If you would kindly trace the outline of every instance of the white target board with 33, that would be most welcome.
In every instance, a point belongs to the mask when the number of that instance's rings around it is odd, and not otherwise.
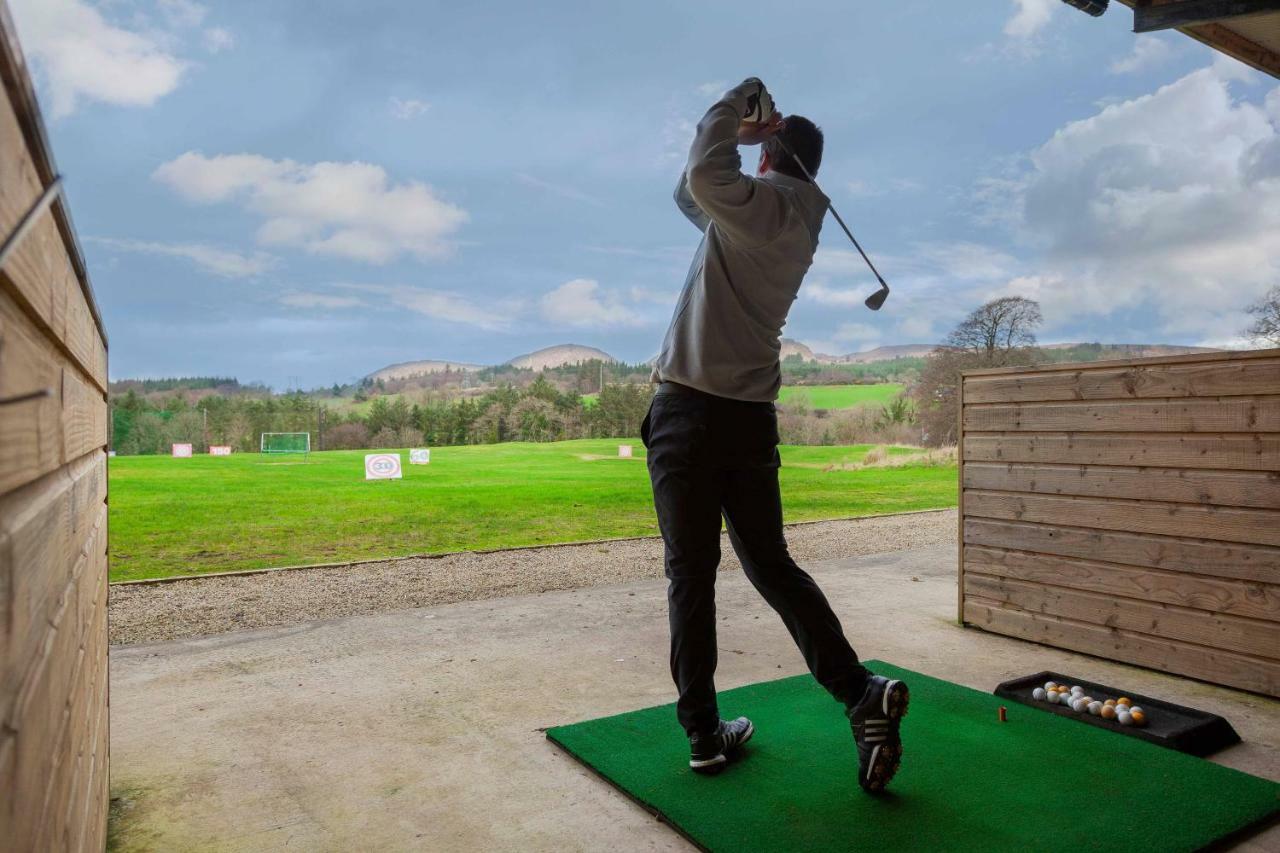
[[[365,480],[392,479],[399,479],[403,477],[400,454],[365,454]]]

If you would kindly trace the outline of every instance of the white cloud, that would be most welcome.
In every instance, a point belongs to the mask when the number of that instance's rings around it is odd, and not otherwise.
[[[82,99],[127,106],[148,106],[177,87],[188,65],[165,46],[163,34],[136,32],[109,23],[97,9],[82,0],[14,0],[12,8],[24,48],[49,94],[51,117],[58,118],[71,114]]]
[[[1055,9],[1061,0],[1011,0],[1016,10],[1006,22],[1003,29],[1005,35],[1015,39],[1028,39],[1037,35],[1048,24]]]
[[[643,324],[643,320],[634,309],[616,295],[603,291],[598,282],[590,279],[573,279],[546,294],[541,299],[541,311],[544,319],[555,325],[593,328],[638,326]]]
[[[695,87],[695,91],[702,96],[709,97],[722,95],[730,88],[728,83],[721,81],[711,81],[702,83]]]
[[[1218,64],[1187,75],[1151,94],[1109,106],[1090,118],[1067,124],[1031,153],[1025,174],[1009,184],[1008,208],[1016,212],[1022,236],[1043,251],[1041,262],[1010,279],[1004,291],[1040,299],[1048,327],[1124,312],[1149,317],[1150,331],[1183,339],[1228,340],[1245,324],[1243,306],[1280,276],[1280,88],[1273,89],[1262,106],[1235,99],[1229,88],[1239,69]]]
[[[91,237],[90,242],[123,251],[188,259],[208,272],[227,278],[258,277],[277,265],[277,260],[269,254],[259,252],[249,255],[196,243],[167,243],[127,239]]]
[[[361,298],[349,296],[339,296],[309,292],[299,292],[295,291],[281,296],[278,301],[283,304],[293,307],[304,308],[317,308],[334,309],[360,306],[366,304]]]
[[[500,331],[508,328],[514,316],[519,311],[519,304],[512,302],[502,302],[489,306],[484,306],[456,292],[404,285],[344,284],[345,289],[381,296],[384,302],[431,318],[449,323],[473,327],[488,331]],[[376,305],[376,301],[369,300],[364,303]]]
[[[393,95],[389,100],[390,110],[393,117],[402,120],[412,119],[430,110],[430,104],[416,98],[403,99]]]
[[[1174,54],[1171,45],[1157,36],[1149,35],[1138,35],[1135,39],[1133,48],[1129,55],[1115,61],[1108,67],[1113,74],[1133,73],[1150,69],[1167,61]]]
[[[205,48],[209,53],[217,54],[233,48],[235,44],[234,35],[228,30],[221,27],[215,27],[204,30],[202,35]]]
[[[261,244],[302,248],[308,252],[382,264],[406,254],[422,259],[445,257],[455,248],[451,237],[469,218],[465,211],[439,198],[430,186],[416,181],[392,185],[382,167],[360,162],[324,162],[308,164],[250,154],[206,156],[198,152],[188,152],[158,167],[152,176],[190,201],[205,204],[235,202],[264,220],[256,235]]]
[[[604,206],[604,202],[596,197],[569,186],[546,181],[525,173],[517,173],[515,176],[518,182],[526,186],[548,192],[572,200],[598,206]]]

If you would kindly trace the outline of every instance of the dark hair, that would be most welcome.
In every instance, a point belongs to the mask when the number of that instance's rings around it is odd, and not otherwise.
[[[777,134],[785,144],[799,159],[812,176],[816,177],[822,160],[824,137],[822,130],[811,121],[803,116],[793,115],[784,117],[785,128]],[[765,142],[773,170],[803,180],[805,176],[775,137]]]

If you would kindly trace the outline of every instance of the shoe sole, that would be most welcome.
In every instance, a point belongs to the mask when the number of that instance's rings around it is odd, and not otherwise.
[[[689,766],[694,772],[705,775],[715,775],[719,773],[727,766],[728,756],[722,752],[709,759],[690,759]],[[730,752],[730,754],[748,742],[754,734],[754,725],[750,723],[746,733]]]
[[[860,773],[859,783],[864,789],[872,793],[881,793],[899,770],[903,753],[899,727],[902,718],[907,715],[909,704],[909,690],[904,682],[893,680],[886,689],[883,698],[882,711],[890,722],[890,726],[887,741],[873,750],[865,775]]]

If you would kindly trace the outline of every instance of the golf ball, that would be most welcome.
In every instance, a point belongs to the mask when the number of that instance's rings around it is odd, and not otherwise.
[[[1141,713],[1145,713],[1144,709],[1140,707],[1135,705],[1128,708],[1130,714]]]
[[[1121,725],[1127,726],[1132,724],[1132,715],[1126,711],[1117,712],[1117,719]]]
[[[1104,701],[1104,705],[1110,706],[1114,707],[1117,704],[1115,699],[1108,699]]]
[[[1131,706],[1132,702],[1129,698],[1125,697],[1121,697],[1115,701],[1118,706]]]
[[[1059,697],[1059,692],[1055,690],[1047,690],[1046,697],[1047,701],[1051,704],[1057,704]]]
[[[1047,696],[1047,692],[1045,688],[1038,688],[1040,687],[1034,689],[1032,695],[1035,700],[1040,701],[1046,700]]]
[[[1100,711],[1100,716],[1105,719],[1110,720],[1116,719],[1117,713],[1113,705],[1106,705],[1104,704]]]
[[[1146,722],[1145,713],[1137,709],[1133,710],[1129,716],[1132,724],[1139,727],[1145,726]]]
[[[1083,695],[1084,691],[1083,687],[1077,686],[1072,686],[1070,689],[1071,694],[1076,695]]]
[[[1088,711],[1091,715],[1098,716],[1100,713],[1103,706],[1100,702],[1094,701],[1089,703],[1087,707]]]
[[[1054,682],[1050,681],[1045,683],[1044,688],[1047,691],[1055,691],[1058,689],[1058,685]]]
[[[1078,713],[1085,711],[1087,707],[1087,704],[1083,698],[1077,697],[1071,703],[1072,710]]]

